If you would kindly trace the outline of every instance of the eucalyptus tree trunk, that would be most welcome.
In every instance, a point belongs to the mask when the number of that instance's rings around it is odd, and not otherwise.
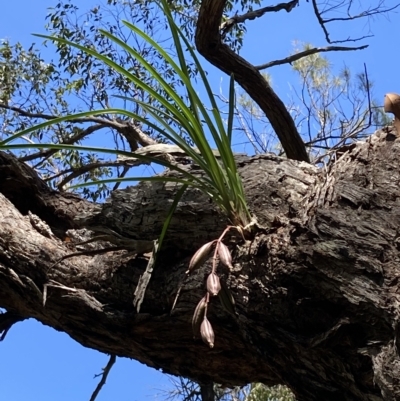
[[[236,315],[227,313],[216,299],[211,300],[208,317],[215,331],[215,345],[212,349],[192,335],[191,320],[196,305],[205,292],[205,279],[211,267],[207,264],[185,279],[190,256],[203,244],[218,237],[228,222],[204,194],[190,188],[178,205],[161,252],[154,267],[139,313],[132,304],[139,279],[146,272],[153,243],[158,237],[177,188],[176,184],[146,183],[113,193],[105,204],[92,204],[73,195],[51,191],[30,169],[8,154],[0,154],[0,306],[8,311],[0,316],[0,329],[5,333],[16,322],[30,317],[65,333],[83,345],[109,354],[132,358],[168,373],[189,377],[200,383],[216,382],[229,386],[260,382],[270,385],[287,384],[300,401],[344,400],[371,401],[400,399],[400,361],[397,346],[399,333],[400,225],[400,141],[389,128],[332,155],[330,164],[320,169],[307,163],[284,159],[271,154],[239,159],[238,163],[252,213],[260,224],[252,241],[245,241],[233,231],[227,243],[234,257],[233,270],[219,268],[218,272],[235,298]],[[181,282],[182,290],[173,313],[171,307]]]

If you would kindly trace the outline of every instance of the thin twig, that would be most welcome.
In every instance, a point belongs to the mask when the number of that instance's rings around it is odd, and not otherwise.
[[[371,125],[372,123],[372,112],[371,103],[370,88],[370,84],[369,82],[367,70],[366,63],[364,63],[364,67],[366,83],[366,86],[368,101],[369,114],[368,129]]]
[[[260,65],[254,67],[259,70],[270,68],[270,67],[284,64],[291,63],[305,57],[318,53],[333,51],[347,51],[362,50],[368,47],[368,45],[362,45],[364,46],[354,47],[332,46],[308,49],[279,60],[276,60]]]
[[[50,177],[45,180],[48,181],[53,180],[56,176],[63,175],[71,171],[73,172],[67,176],[68,177],[63,178],[61,182],[57,184],[57,188],[62,191],[64,186],[74,179],[88,172],[98,168],[109,167],[118,167],[123,166],[127,167],[127,172],[131,166],[132,167],[136,165],[150,164],[151,163],[141,160],[137,159],[136,163],[132,162],[128,162],[127,160],[121,160],[105,162],[100,162],[92,163],[81,166],[77,168],[70,169],[67,171],[63,171],[55,176]]]
[[[103,372],[101,375],[102,377],[96,388],[92,394],[90,401],[95,401],[96,398],[99,393],[106,382],[106,380],[110,371],[112,367],[116,361],[116,355],[111,355],[109,360],[105,368],[103,368]],[[101,376],[99,375],[95,375],[95,377]]]
[[[119,174],[118,173],[118,178],[124,178],[132,166],[133,165],[127,166],[126,165],[123,167],[123,171]],[[119,187],[121,184],[121,182],[116,182],[113,188],[112,187],[112,191],[116,191]],[[142,161],[140,164],[149,164],[151,163],[146,163]],[[139,164],[139,161],[138,162]]]
[[[321,14],[325,14],[329,11],[339,8],[337,5],[328,10],[320,12],[317,4],[317,0],[312,0],[313,9],[318,22],[322,29],[324,33],[326,41],[331,44],[335,43],[339,43],[354,42],[366,39],[371,37],[374,35],[367,35],[356,38],[352,38],[348,37],[347,39],[339,40],[331,40],[327,29],[325,24],[332,22],[343,21],[349,21],[361,18],[370,17],[377,14],[381,14],[386,13],[395,9],[400,6],[400,3],[390,8],[385,9],[381,9],[377,7],[364,11],[356,15],[350,15],[351,1],[349,4],[347,11],[349,17],[336,17],[324,19]]]
[[[0,108],[1,108],[17,112],[19,114],[22,116],[32,118],[40,118],[46,120],[50,120],[58,118],[60,116],[51,115],[43,113],[37,113],[27,112],[27,111],[15,106],[11,106],[4,104],[0,103]],[[96,117],[83,117],[69,120],[69,122],[77,123],[92,122],[111,124],[117,123],[115,121],[100,117]],[[105,113],[106,115],[106,110]]]
[[[360,14],[354,15],[353,16],[349,15],[348,17],[337,17],[326,19],[324,19],[324,23],[327,23],[339,21],[345,21],[357,19],[362,18],[369,17],[373,15],[387,13],[391,11],[392,11],[400,6],[400,4],[398,4],[390,8],[384,9],[379,9],[379,7],[376,7],[372,9],[365,11],[361,12]]]

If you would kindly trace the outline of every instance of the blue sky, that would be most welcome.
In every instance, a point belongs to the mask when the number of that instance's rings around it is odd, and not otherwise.
[[[108,356],[82,346],[63,334],[34,321],[28,321],[18,324],[10,330],[4,342],[0,343],[0,377],[1,399],[7,401],[63,401],[88,400],[98,381],[93,378],[107,362]],[[342,68],[344,60],[352,71],[362,71],[364,61],[367,65],[370,79],[375,82],[375,92],[378,99],[382,101],[385,92],[400,92],[400,81],[398,77],[397,52],[397,41],[400,18],[399,13],[392,13],[389,19],[382,17],[374,20],[369,26],[360,20],[354,24],[339,24],[331,31],[344,37],[368,34],[370,29],[376,36],[367,40],[370,46],[366,51],[327,54],[336,68]],[[289,14],[284,12],[269,14],[260,19],[249,23],[249,34],[242,54],[255,64],[260,64],[278,58],[286,57],[292,50],[292,40],[299,40],[321,46],[325,45],[321,29],[310,14],[311,3],[307,3],[303,0],[300,7]],[[167,377],[161,373],[130,360],[119,358],[109,376],[107,384],[98,397],[99,401],[115,400],[126,401],[161,399],[160,389],[167,389],[170,385]],[[40,45],[40,39],[31,37],[31,33],[43,33],[47,8],[55,5],[57,0],[41,0],[34,3],[24,0],[14,0],[3,3],[0,15],[0,38],[7,38],[13,43],[19,41],[28,48],[33,41]],[[274,87],[283,98],[290,93],[290,84],[294,78],[289,66],[271,68],[268,72],[273,76]],[[229,80],[219,72],[206,65],[213,82],[218,86],[222,76],[225,83]],[[93,0],[79,0],[81,11],[97,3]],[[49,47],[41,53],[50,58],[53,50]],[[263,3],[264,6],[274,3]]]

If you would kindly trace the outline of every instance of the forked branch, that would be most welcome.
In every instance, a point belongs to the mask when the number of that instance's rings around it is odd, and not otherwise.
[[[331,44],[336,43],[352,42],[359,41],[374,35],[366,35],[355,38],[350,38],[339,40],[331,40],[326,24],[333,22],[339,22],[350,21],[362,18],[368,18],[375,15],[388,13],[398,8],[400,4],[396,4],[395,6],[387,8],[382,7],[384,0],[379,0],[378,5],[374,7],[370,6],[366,9],[354,14],[351,11],[353,0],[349,0],[348,2],[340,2],[324,9],[325,10],[320,10],[317,0],[312,0],[313,10],[319,24],[324,33],[326,41]],[[324,17],[324,14],[335,12],[338,13],[342,7],[346,7],[345,13],[348,15],[344,17],[336,17],[328,18]]]
[[[234,74],[235,81],[238,82],[249,95],[260,107],[266,115],[277,135],[288,158],[303,161],[309,161],[309,157],[307,153],[306,148],[290,114],[284,104],[258,70],[249,62],[235,53],[226,45],[222,41],[220,29],[220,23],[226,0],[204,0],[201,5],[196,32],[196,46],[199,52],[211,63],[221,70],[228,74]]]

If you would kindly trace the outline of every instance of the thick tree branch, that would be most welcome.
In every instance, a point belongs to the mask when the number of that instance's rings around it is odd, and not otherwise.
[[[27,215],[29,211],[37,215],[49,224],[55,234],[63,239],[67,230],[78,227],[74,219],[77,214],[87,210],[93,210],[97,207],[89,202],[82,199],[74,194],[66,193],[61,196],[56,192],[52,191],[38,176],[36,172],[23,163],[19,162],[14,156],[0,151],[0,190],[17,208],[23,215]]]
[[[103,255],[78,255],[53,264],[72,251],[77,244],[46,235],[0,193],[0,307],[26,318],[31,317],[68,334],[83,345],[111,355],[130,357],[166,372],[185,376],[204,384],[214,381],[228,386],[257,381],[270,385],[286,384],[294,391],[297,400],[390,401],[400,398],[400,364],[396,344],[399,340],[399,309],[400,211],[397,203],[400,196],[399,140],[393,129],[379,132],[364,143],[358,142],[338,155],[337,161],[320,170],[308,164],[266,154],[241,160],[238,164],[251,210],[263,227],[251,244],[233,238],[227,243],[234,255],[233,269],[217,268],[234,297],[237,315],[228,314],[213,298],[207,313],[216,334],[215,348],[210,349],[200,341],[194,340],[190,323],[195,306],[204,294],[204,282],[210,270],[208,263],[186,280],[174,312],[170,315],[170,307],[193,252],[209,238],[215,238],[227,222],[218,210],[194,189],[187,191],[179,203],[165,241],[166,247],[157,260],[140,312],[136,313],[132,304],[133,293],[147,265],[149,255],[131,255],[126,251],[109,252]],[[117,234],[151,243],[159,234],[177,186],[152,182],[113,193],[111,200],[84,213],[75,214],[75,225],[95,232],[105,228]],[[17,201],[18,185],[6,185],[21,179],[31,209],[43,205],[41,194],[63,205],[79,201],[55,192],[45,192],[38,183],[27,187],[28,168],[24,165],[14,174],[11,169],[0,170],[0,181],[6,175],[0,191]],[[42,302],[47,287],[45,308]],[[3,165],[10,158],[5,155]]]
[[[256,66],[254,67],[258,70],[262,70],[275,66],[284,64],[291,63],[305,57],[318,53],[334,51],[347,51],[362,50],[368,47],[368,45],[363,45],[365,46],[353,47],[333,46],[323,47],[308,49],[279,60],[275,60],[267,63]]]
[[[201,5],[196,32],[196,45],[199,52],[211,63],[229,75],[233,73],[235,79],[246,91],[249,95],[260,107],[265,113],[277,135],[288,158],[298,160],[309,161],[307,151],[290,114],[283,103],[257,69],[247,61],[233,52],[228,46],[222,43],[220,31],[220,24],[226,0],[204,0]]]

